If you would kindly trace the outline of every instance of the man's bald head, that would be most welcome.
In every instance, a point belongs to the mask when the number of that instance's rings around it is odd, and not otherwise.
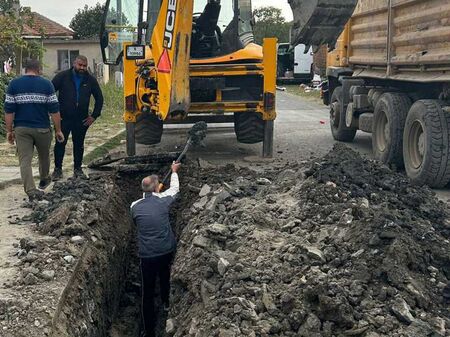
[[[158,192],[159,183],[159,179],[157,175],[152,175],[144,178],[141,183],[141,187],[144,193],[145,192]]]

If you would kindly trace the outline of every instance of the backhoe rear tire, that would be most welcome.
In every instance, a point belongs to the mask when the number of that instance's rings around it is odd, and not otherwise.
[[[420,185],[428,185],[433,188],[441,188],[447,185],[450,180],[450,114],[444,111],[440,101],[436,100],[419,100],[412,105],[407,117],[404,130],[403,143],[403,150],[406,172],[413,184]]]
[[[147,145],[151,145],[160,143],[162,135],[163,129],[163,123],[156,115],[152,114],[148,114],[142,113],[137,118],[135,129],[135,139],[136,143]]]
[[[346,117],[345,111],[341,112],[341,103],[343,94],[341,85],[334,89],[331,97],[330,108],[330,124],[333,137],[335,140],[345,142],[352,142],[356,134],[357,129],[353,128],[347,128],[345,119]]]
[[[234,127],[238,142],[248,144],[253,144],[258,143],[263,141],[264,137],[264,128],[265,122],[262,118],[261,114],[256,112],[245,112],[241,113],[234,113]]]

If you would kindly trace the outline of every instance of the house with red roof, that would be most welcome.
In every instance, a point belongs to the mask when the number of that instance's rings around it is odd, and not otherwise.
[[[70,68],[77,55],[85,55],[88,59],[88,67],[92,73],[97,73],[102,66],[102,58],[98,40],[93,39],[87,40],[80,40],[74,39],[75,34],[71,29],[67,28],[53,20],[42,15],[36,12],[31,12],[31,17],[32,27],[25,24],[23,34],[23,39],[28,40],[32,40],[40,42],[45,49],[42,61],[43,65],[43,74],[51,78],[60,71]]]

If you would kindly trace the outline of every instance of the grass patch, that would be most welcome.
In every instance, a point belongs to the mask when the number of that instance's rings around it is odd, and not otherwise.
[[[287,85],[283,87],[285,87],[287,92],[295,95],[300,96],[303,98],[314,101],[318,103],[322,103],[322,100],[320,96],[320,91],[318,90],[312,90],[309,92],[305,92],[304,88],[299,85]]]
[[[108,127],[120,125],[124,126],[123,119],[123,88],[119,88],[115,86],[113,81],[105,85],[102,84],[101,87],[104,98],[104,104],[101,115],[96,121],[93,125],[90,131],[102,130],[106,127]],[[92,98],[91,103],[91,109],[94,103]]]
[[[122,141],[126,138],[125,127],[123,120],[123,88],[116,87],[113,81],[112,81],[107,84],[101,86],[102,91],[104,98],[104,105],[101,115],[92,126],[88,132],[95,147],[93,150],[84,157],[84,162],[88,163],[107,154],[111,150],[120,145]],[[122,130],[120,134],[116,135],[116,134]],[[93,106],[93,102],[91,102],[91,107]]]
[[[87,165],[88,164],[93,161],[104,156],[109,153],[110,150],[117,148],[120,144],[121,146],[122,141],[126,139],[126,131],[124,131],[119,134],[111,138],[105,143],[99,146],[92,151],[86,155],[84,157],[84,161]]]

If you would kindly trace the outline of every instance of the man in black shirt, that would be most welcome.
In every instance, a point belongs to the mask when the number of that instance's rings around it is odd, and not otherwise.
[[[100,116],[103,105],[103,96],[99,85],[96,79],[87,72],[87,57],[79,55],[75,60],[72,68],[61,72],[56,75],[52,81],[56,91],[58,92],[58,98],[60,105],[60,110],[62,121],[62,131],[66,140],[62,143],[56,143],[54,148],[55,162],[55,168],[52,177],[54,181],[61,179],[63,175],[62,170],[62,166],[68,137],[71,132],[72,134],[74,164],[74,177],[85,177],[81,167],[84,151],[84,141],[86,133],[90,125]],[[95,105],[92,114],[89,114],[89,106],[91,95],[95,98]]]

